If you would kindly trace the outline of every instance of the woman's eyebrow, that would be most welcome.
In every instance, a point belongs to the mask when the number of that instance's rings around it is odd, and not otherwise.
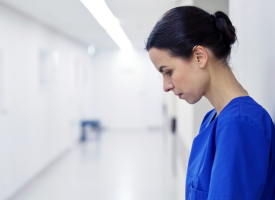
[[[162,66],[159,68],[159,72],[162,73],[163,72],[163,68],[168,67],[166,66]]]

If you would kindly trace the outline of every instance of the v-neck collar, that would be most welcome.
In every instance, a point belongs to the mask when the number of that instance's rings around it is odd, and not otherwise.
[[[215,119],[212,121],[213,118],[216,115],[216,110],[214,108],[209,116],[208,119],[207,119],[208,121],[207,121],[207,124],[205,128],[209,126],[209,124],[210,124],[216,120],[216,118],[219,116],[215,117]],[[212,122],[211,122],[212,121]]]

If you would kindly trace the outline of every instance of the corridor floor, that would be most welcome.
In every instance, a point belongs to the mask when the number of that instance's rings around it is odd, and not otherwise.
[[[174,136],[158,132],[128,133],[116,133],[104,132],[98,140],[92,138],[86,143],[77,145],[35,179],[10,200],[184,200],[185,179],[184,170],[177,158],[173,140],[175,140]]]

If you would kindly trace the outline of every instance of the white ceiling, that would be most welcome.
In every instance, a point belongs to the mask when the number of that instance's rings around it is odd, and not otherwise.
[[[102,27],[97,22],[94,18],[79,0],[0,0],[0,3],[9,7],[17,12],[20,12],[43,24],[51,27],[78,42],[87,46],[92,45],[102,48],[107,47],[116,47],[116,45]],[[169,9],[182,3],[182,0],[105,0],[110,9],[118,19],[122,27],[134,46],[138,48],[143,48],[146,40],[152,28],[161,15]]]

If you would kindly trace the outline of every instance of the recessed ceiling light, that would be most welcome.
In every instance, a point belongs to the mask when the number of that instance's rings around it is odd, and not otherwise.
[[[96,51],[94,46],[90,45],[87,50],[88,54],[92,56],[95,54],[95,50]]]

